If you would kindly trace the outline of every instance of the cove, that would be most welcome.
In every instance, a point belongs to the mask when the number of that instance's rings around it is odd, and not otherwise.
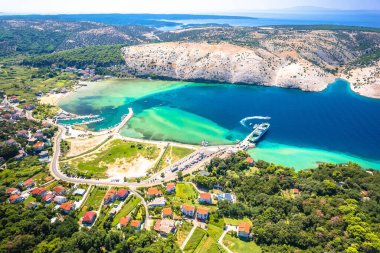
[[[241,85],[193,83],[132,79],[134,80],[111,80],[99,82],[80,89],[73,95],[64,99],[60,104],[64,110],[79,114],[98,114],[106,120],[88,125],[90,129],[99,130],[110,127],[118,123],[131,106],[136,114],[122,131],[122,135],[146,139],[167,140],[185,143],[198,144],[205,139],[211,144],[230,144],[242,139],[249,133],[251,125],[263,121],[258,119],[247,120],[243,126],[239,121],[250,116],[269,116],[271,127],[258,147],[250,151],[254,158],[261,159],[301,169],[315,167],[315,162],[341,162],[356,161],[364,167],[380,169],[380,100],[365,98],[352,92],[347,82],[339,79],[322,92],[305,92],[294,89]],[[284,156],[280,155],[283,148],[309,152],[294,152]],[[292,164],[288,162],[290,156],[297,157]]]

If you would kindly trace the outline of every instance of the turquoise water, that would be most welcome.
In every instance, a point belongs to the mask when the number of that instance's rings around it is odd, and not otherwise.
[[[304,92],[294,89],[238,85],[191,83],[161,81],[137,80],[112,80],[96,83],[81,89],[73,96],[62,101],[61,106],[67,111],[82,114],[98,114],[107,120],[89,125],[90,129],[99,130],[107,128],[120,122],[121,117],[128,112],[128,107],[132,107],[136,114],[120,132],[126,136],[149,139],[174,141],[186,143],[199,144],[203,139],[213,144],[222,144],[233,143],[244,138],[250,131],[251,125],[263,121],[255,119],[246,121],[244,126],[240,122],[243,118],[251,116],[270,116],[271,127],[258,147],[250,152],[254,158],[275,162],[301,169],[315,167],[317,162],[340,162],[355,161],[365,167],[380,169],[380,132],[377,128],[380,124],[380,100],[366,98],[353,93],[345,81],[339,80],[322,92]]]

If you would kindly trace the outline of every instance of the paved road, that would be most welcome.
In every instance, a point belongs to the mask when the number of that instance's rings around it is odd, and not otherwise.
[[[231,250],[226,247],[223,243],[223,239],[228,232],[231,231],[237,231],[237,227],[235,226],[231,226],[227,225],[226,228],[221,236],[218,240],[218,243],[223,247],[225,251],[229,253],[234,253]]]

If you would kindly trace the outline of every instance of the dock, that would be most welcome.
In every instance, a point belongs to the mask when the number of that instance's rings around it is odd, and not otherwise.
[[[128,114],[124,115],[121,122],[112,130],[113,134],[115,134],[119,133],[119,132],[124,125],[133,117],[134,113],[132,109],[133,108],[128,108]]]

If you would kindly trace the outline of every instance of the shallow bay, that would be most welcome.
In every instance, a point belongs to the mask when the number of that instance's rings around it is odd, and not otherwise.
[[[82,88],[72,96],[64,99],[60,104],[63,109],[80,114],[98,114],[106,120],[88,126],[92,129],[99,130],[110,127],[118,123],[123,115],[128,112],[128,107],[132,107],[135,115],[121,133],[126,136],[149,139],[175,141],[185,143],[199,144],[203,139],[213,144],[222,144],[233,143],[247,135],[252,125],[262,121],[257,119],[247,120],[243,126],[240,121],[244,118],[251,116],[269,116],[271,127],[258,148],[250,151],[255,159],[263,159],[294,167],[298,169],[315,167],[317,161],[338,162],[356,161],[363,166],[380,169],[380,132],[377,128],[380,124],[380,101],[359,96],[350,90],[348,83],[338,80],[323,92],[316,93],[290,89],[241,85],[190,83],[162,81],[136,80],[110,80],[101,82]],[[287,155],[281,155],[281,150],[294,150]]]

